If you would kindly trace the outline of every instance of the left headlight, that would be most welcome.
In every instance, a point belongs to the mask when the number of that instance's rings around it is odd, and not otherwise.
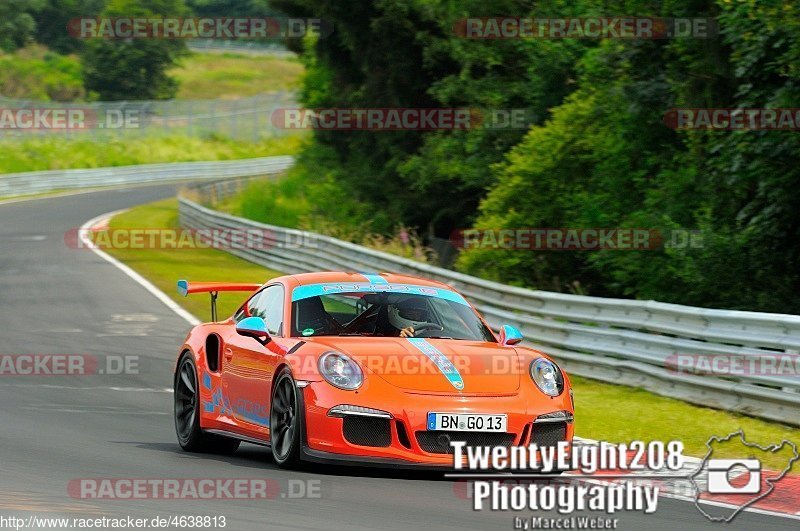
[[[530,363],[530,376],[539,389],[548,396],[558,396],[564,391],[564,378],[562,372],[556,364],[545,358],[539,358]]]
[[[334,386],[341,389],[348,390],[354,390],[360,387],[363,382],[363,372],[357,363],[344,354],[336,351],[328,351],[321,356],[318,363],[320,372],[324,379]]]

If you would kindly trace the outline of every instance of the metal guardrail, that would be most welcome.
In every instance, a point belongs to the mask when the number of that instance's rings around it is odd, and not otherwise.
[[[184,197],[179,197],[181,225],[193,228],[259,229],[274,236],[274,245],[267,249],[230,249],[231,253],[264,266],[289,273],[320,270],[383,271],[406,273],[442,281],[461,291],[483,314],[492,327],[510,323],[520,329],[531,345],[553,356],[570,373],[613,383],[641,387],[659,394],[702,405],[800,425],[800,377],[747,374],[722,378],[711,374],[689,374],[676,368],[677,355],[738,356],[747,363],[778,354],[797,355],[800,351],[800,316],[698,308],[658,302],[578,296],[508,286],[381,252],[319,234],[263,224],[215,211]],[[195,191],[208,195],[211,189],[217,198],[237,188],[199,185]],[[800,357],[795,357],[795,370],[800,371]]]
[[[203,179],[208,180],[273,174],[284,171],[292,164],[294,158],[287,156],[224,161],[214,161],[154,164],[85,169],[54,170],[5,174],[0,174],[0,197],[32,194],[60,190],[139,184],[155,182],[172,182]]]

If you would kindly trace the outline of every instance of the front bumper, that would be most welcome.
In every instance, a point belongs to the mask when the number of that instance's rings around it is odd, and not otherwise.
[[[556,440],[573,440],[574,428],[571,418],[573,409],[568,390],[558,397],[549,397],[540,392],[532,382],[520,388],[517,394],[501,396],[427,394],[407,392],[374,379],[370,386],[366,384],[356,392],[337,389],[324,382],[313,382],[302,388],[305,416],[305,434],[303,458],[309,461],[349,465],[400,468],[426,468],[442,470],[453,467],[453,457],[450,452],[448,440],[465,440],[468,445],[484,446],[503,445],[555,444]],[[464,432],[431,432],[426,429],[428,412],[448,412],[507,415],[507,429],[505,433]],[[331,408],[344,404],[375,409],[389,413],[391,418],[374,418],[354,416],[328,416]],[[540,417],[550,415],[556,412],[565,412],[570,418],[561,422],[535,421]],[[448,435],[449,439],[441,439],[440,435]]]

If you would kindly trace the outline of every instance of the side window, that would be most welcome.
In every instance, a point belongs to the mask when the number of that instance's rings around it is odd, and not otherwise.
[[[284,293],[282,285],[273,285],[264,289],[253,297],[247,304],[247,309],[250,316],[255,316],[263,318],[267,324],[267,328],[271,335],[282,335]]]

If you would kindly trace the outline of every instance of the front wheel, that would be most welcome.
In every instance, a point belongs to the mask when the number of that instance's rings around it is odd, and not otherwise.
[[[299,464],[300,458],[302,423],[303,415],[299,408],[298,392],[293,379],[289,370],[285,368],[278,374],[272,394],[270,418],[270,441],[271,452],[276,463],[281,468],[294,468]]]
[[[180,445],[184,450],[191,452],[201,452],[227,454],[233,453],[240,445],[240,440],[212,434],[203,433],[200,427],[200,405],[198,381],[196,368],[192,354],[187,352],[180,359],[174,381],[174,415],[177,438]]]

